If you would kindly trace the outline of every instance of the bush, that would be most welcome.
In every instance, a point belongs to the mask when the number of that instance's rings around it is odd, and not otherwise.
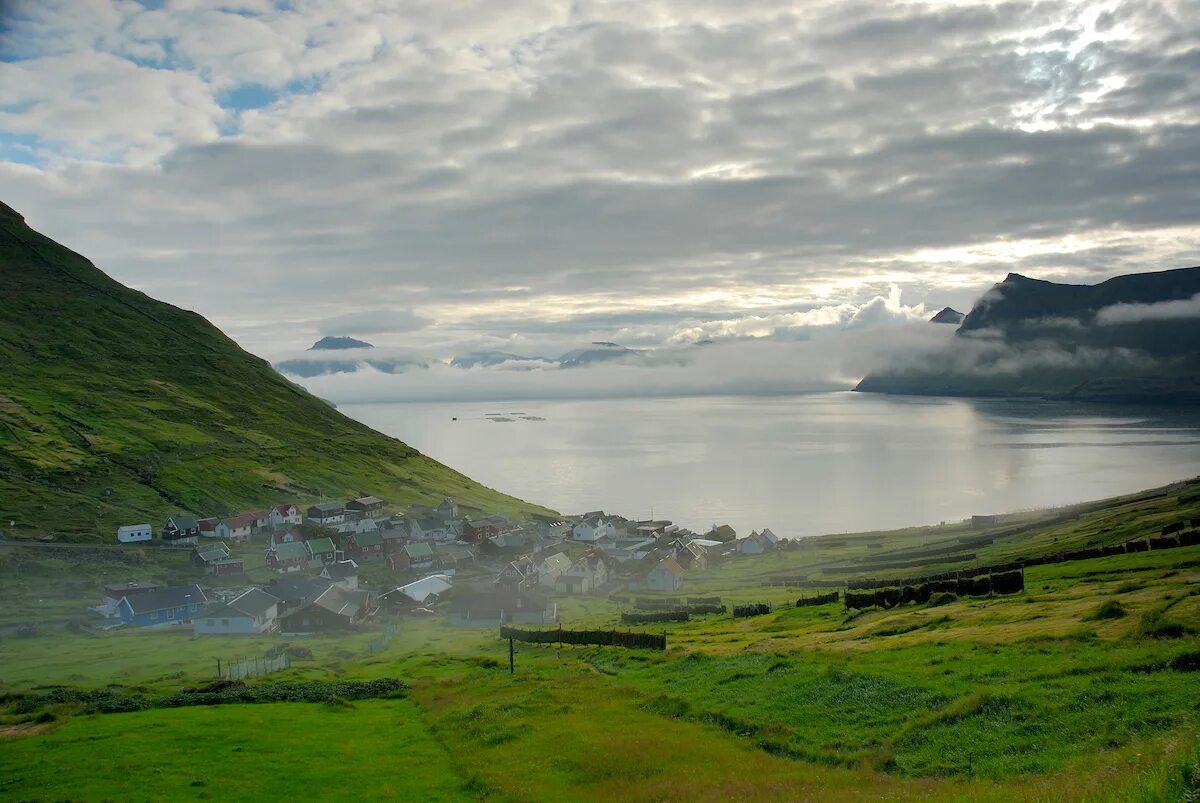
[[[1084,621],[1091,621],[1108,620],[1122,618],[1127,615],[1127,610],[1120,602],[1109,600],[1100,605],[1090,614],[1084,617]]]

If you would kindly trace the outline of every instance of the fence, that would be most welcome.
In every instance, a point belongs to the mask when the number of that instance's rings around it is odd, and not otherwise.
[[[395,623],[386,623],[382,625],[380,635],[368,644],[368,653],[373,654],[382,651],[389,644],[397,629]]]
[[[500,637],[530,643],[551,643],[608,646],[665,650],[667,642],[665,634],[657,634],[600,630],[523,630],[502,626],[500,630]]]
[[[807,598],[799,598],[796,602],[794,607],[817,606],[826,604],[839,601],[839,592],[835,591],[830,593]]]
[[[283,670],[290,667],[290,658],[286,650],[277,654],[251,658],[247,657],[242,657],[224,661],[217,659],[217,677],[228,680],[239,680]]]
[[[847,608],[861,609],[871,607],[889,608],[909,602],[926,603],[936,594],[943,593],[959,596],[987,596],[993,594],[1010,594],[1024,590],[1024,575],[1020,569],[1005,572],[987,574],[972,578],[964,577],[931,581],[923,584],[864,591],[847,591],[845,598]]]
[[[742,606],[735,605],[733,609],[733,616],[736,618],[754,616],[767,614],[772,611],[771,605],[766,603],[755,603],[757,604],[740,605]]]

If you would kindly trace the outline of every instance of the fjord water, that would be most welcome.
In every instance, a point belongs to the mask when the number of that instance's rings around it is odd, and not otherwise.
[[[341,406],[343,412],[402,440],[488,486],[569,514],[601,509],[631,517],[663,517],[702,532],[713,523],[730,523],[741,533],[767,526],[783,537],[892,528],[956,520],[975,514],[1009,512],[1087,501],[1151,487],[1200,474],[1200,412],[1189,410],[1082,405],[1058,402],[901,397],[843,392],[780,397],[647,398],[615,400],[369,404]]]

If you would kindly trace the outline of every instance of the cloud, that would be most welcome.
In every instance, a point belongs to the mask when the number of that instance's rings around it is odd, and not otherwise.
[[[433,320],[415,313],[411,308],[395,308],[393,309],[366,309],[334,316],[320,320],[316,324],[317,331],[322,335],[363,335],[404,333],[418,331],[432,324]]]
[[[1115,325],[1133,323],[1150,320],[1174,320],[1200,317],[1200,292],[1188,299],[1176,300],[1145,304],[1133,303],[1112,305],[1098,310],[1095,317],[1096,323],[1100,325]]]
[[[490,348],[536,354],[567,350],[583,339],[624,339],[657,346],[710,337],[809,337],[817,324],[850,327],[908,316],[886,300],[894,284],[913,307],[965,306],[1007,270],[1078,282],[1193,261],[1200,244],[1200,93],[1194,80],[1200,36],[1187,0],[1143,4],[1061,0],[908,4],[620,1],[487,3],[269,2],[144,4],[17,0],[0,30],[0,81],[13,88],[0,105],[0,172],[6,199],[36,227],[73,247],[128,284],[208,316],[251,350],[276,355],[346,325],[426,353]]]

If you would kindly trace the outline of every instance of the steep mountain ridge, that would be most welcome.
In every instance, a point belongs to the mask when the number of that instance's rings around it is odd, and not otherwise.
[[[467,508],[529,513],[545,510],[483,487],[397,441],[346,417],[275,372],[266,362],[244,351],[201,316],[155,300],[114,281],[80,255],[32,230],[15,210],[0,203],[0,363],[0,520],[18,534],[58,533],[105,538],[118,523],[146,520],[157,522],[173,512],[219,514],[271,502],[370,493],[398,502],[437,500],[449,494]]]
[[[921,395],[985,396],[1029,396],[1105,402],[1200,404],[1200,267],[1118,276],[1095,285],[1060,284],[1012,273],[977,300],[947,345],[937,354],[917,355],[865,377],[856,389],[861,391]]]

